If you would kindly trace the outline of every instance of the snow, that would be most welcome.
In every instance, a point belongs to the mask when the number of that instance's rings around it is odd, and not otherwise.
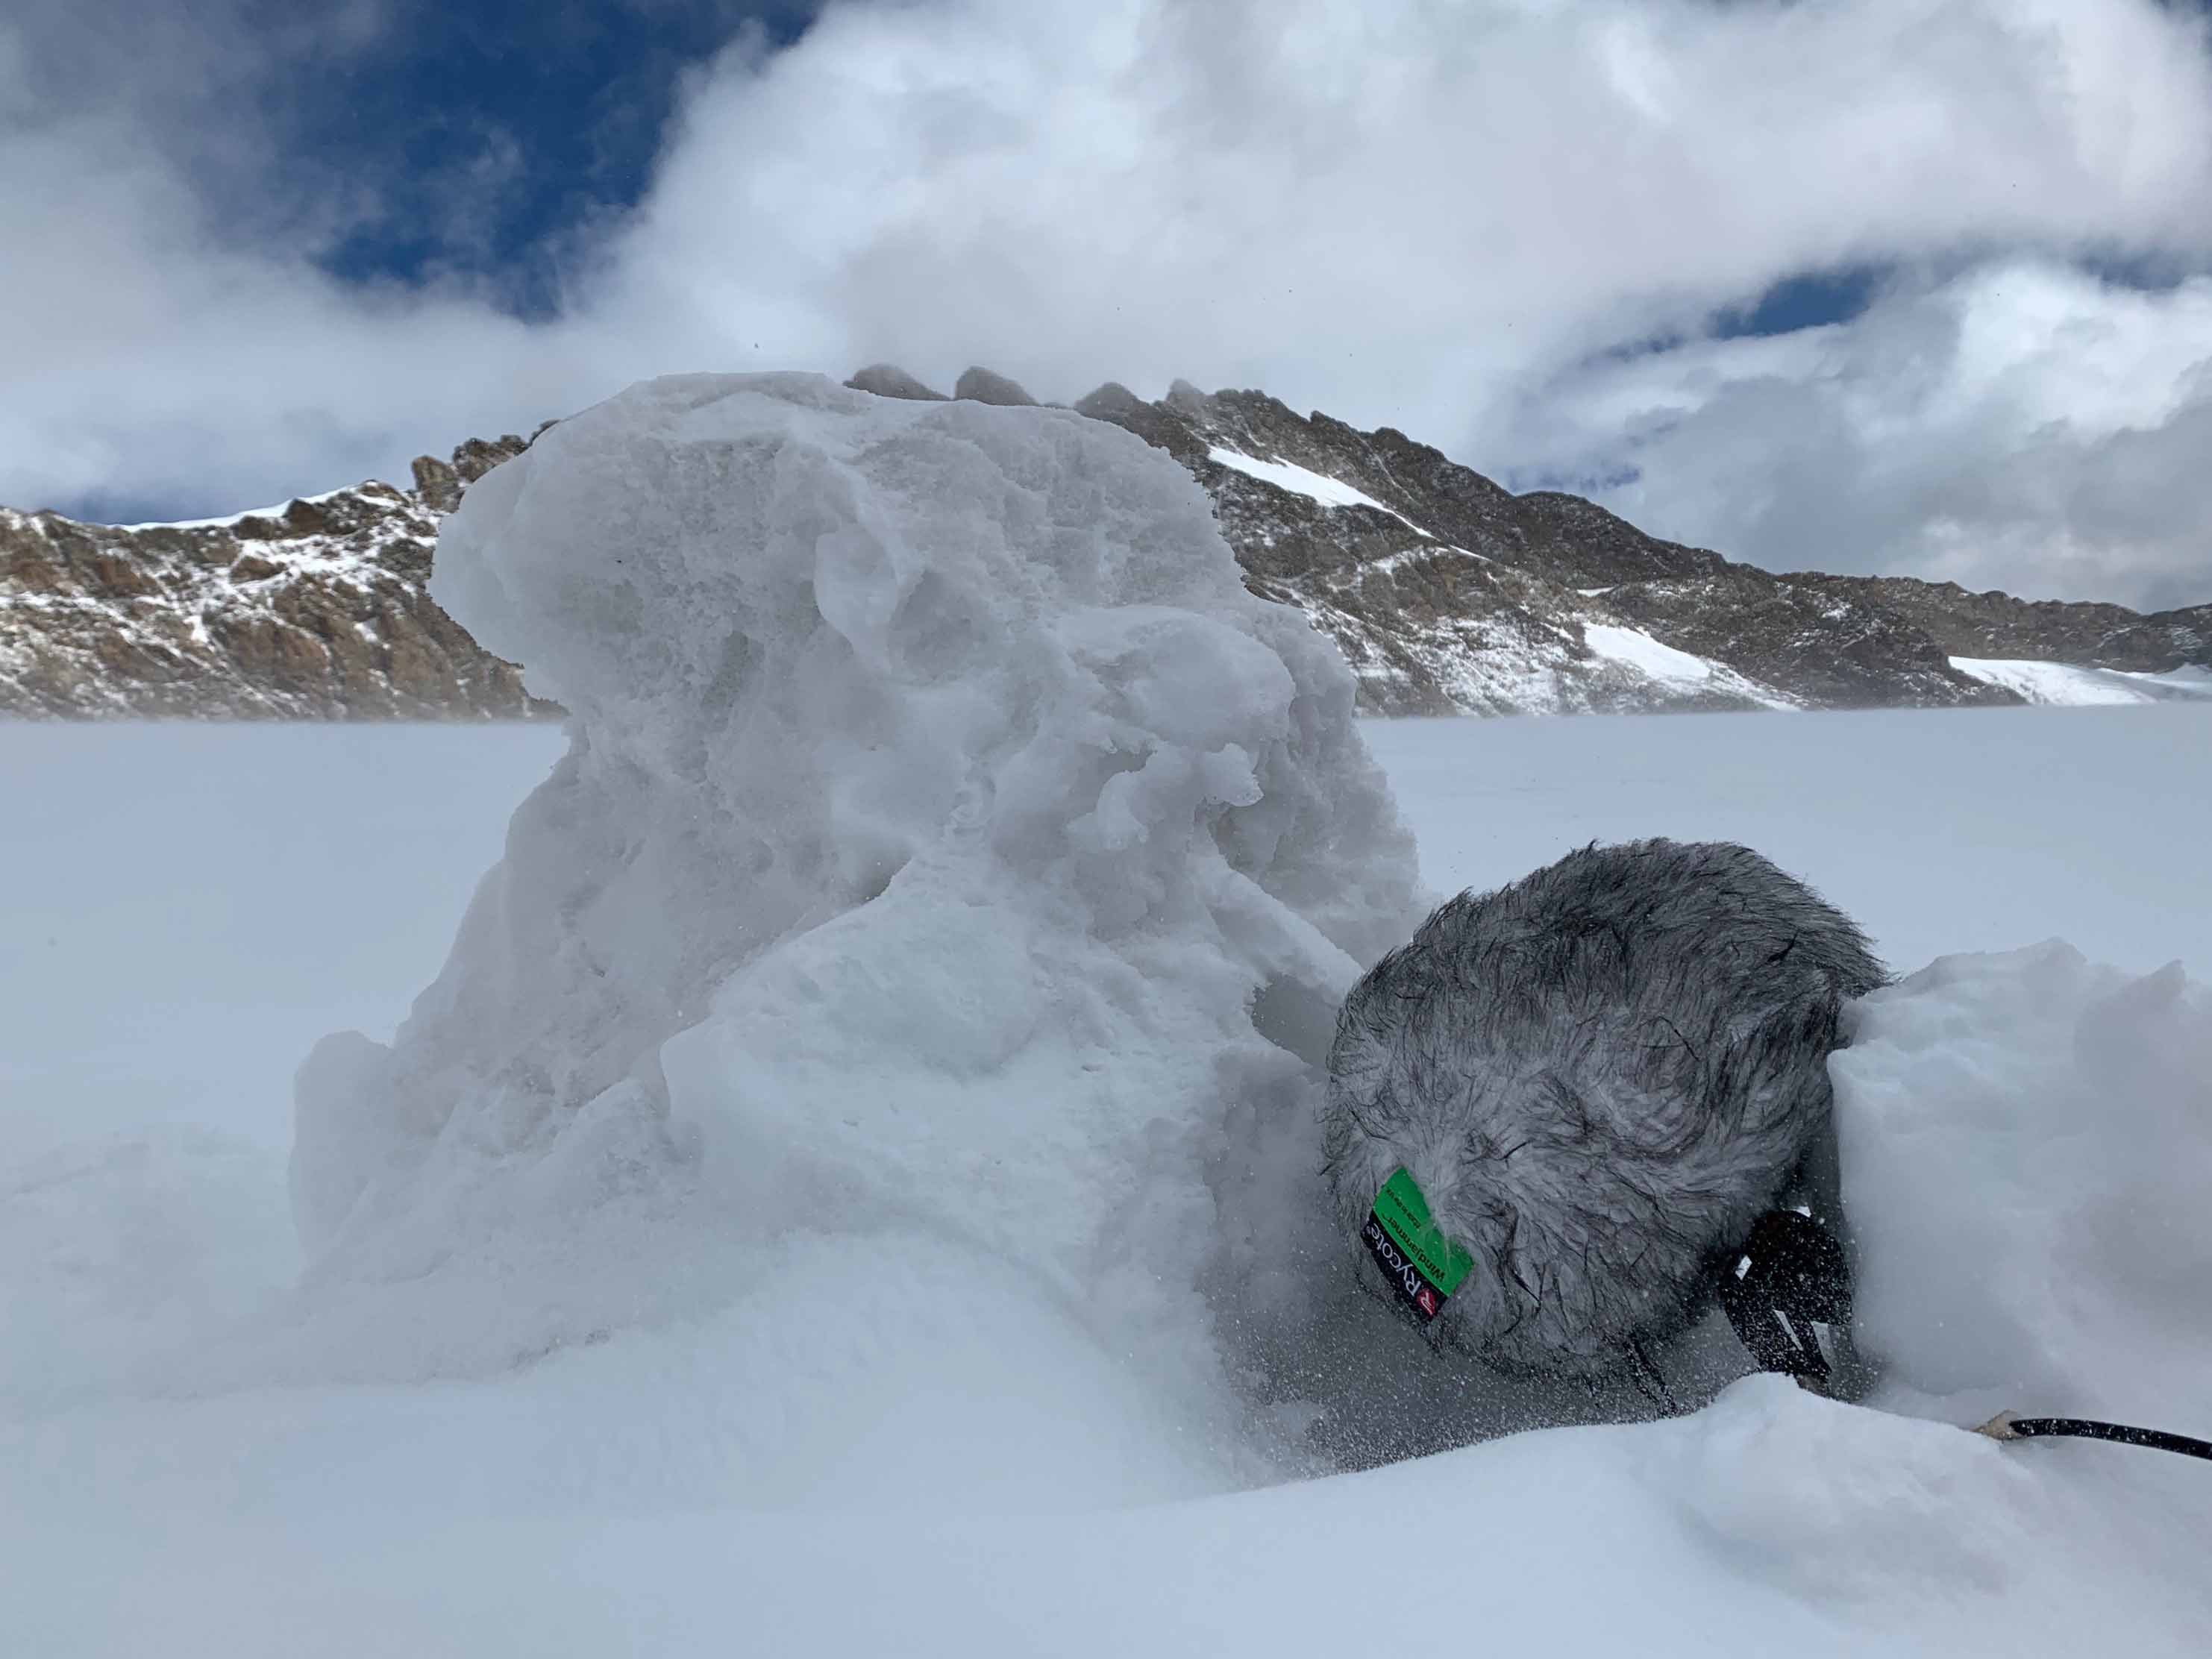
[[[2212,979],[2212,869],[2188,830],[2212,813],[2212,710],[2191,704],[2124,709],[1895,710],[1817,714],[1779,722],[1753,713],[1641,719],[1370,721],[1362,729],[1386,769],[1421,849],[1424,878],[1436,889],[1497,886],[1588,842],[1651,836],[1741,841],[1807,880],[1867,928],[1881,956],[1900,972],[1957,951],[2005,951],[2056,934],[2092,958],[2142,974],[2180,955],[2198,980]]]
[[[2203,1194],[2212,1188],[2212,990],[2190,981],[2179,962],[2142,976],[2089,963],[2074,947],[2055,941],[1996,956],[1947,957],[1859,1006],[1852,1048],[1835,1059],[1845,1166],[1861,1236],[1861,1336],[1896,1366],[1899,1382],[1993,1411],[2021,1399],[2063,1400],[2080,1415],[2212,1424],[2212,1380],[2203,1364],[2212,1320],[2212,1231],[2203,1221]]]
[[[944,1292],[932,1325],[842,1321],[811,1359],[835,1371],[927,1368],[947,1319],[1100,1358],[1097,1420],[1080,1462],[1120,1483],[1177,1437],[1224,1442],[1224,1469],[1249,1455],[1221,1425],[1236,1409],[1212,1309],[1278,1262],[1212,1238],[1253,1170],[1302,1158],[1311,1132],[1311,1070],[1341,991],[1411,921],[1414,855],[1353,724],[1350,675],[1297,614],[1250,597],[1197,483],[1132,434],[1068,412],[880,399],[805,375],[658,380],[570,420],[474,487],[442,533],[433,593],[489,650],[529,664],[532,687],[572,711],[572,750],[521,811],[441,975],[390,1047],[337,1033],[301,1067],[292,1186],[302,1234],[330,1290],[315,1341],[350,1372],[394,1373],[360,1337],[436,1299],[445,1312],[421,1367],[471,1372],[643,1321],[684,1316],[746,1280],[787,1284],[860,1311],[886,1294],[870,1263],[930,1264]],[[988,1429],[962,1386],[908,1425],[948,1460],[1061,1468],[1066,1461]],[[1138,1390],[1104,1357],[1146,1346],[1175,1357]],[[781,1260],[795,1231],[819,1237],[797,1266]]]
[[[1385,641],[1364,614],[1333,603],[1333,596],[1379,575],[1395,575],[1410,565],[1453,556],[1491,562],[1464,550],[1433,544],[1395,553],[1355,566],[1347,575],[1324,582],[1324,595],[1304,602],[1313,623],[1354,652],[1353,673],[1378,689],[1385,703],[1407,700],[1411,688],[1403,661],[1417,661],[1453,706],[1471,714],[1498,715],[1579,714],[1628,708],[1681,706],[1686,696],[1792,712],[1800,707],[1784,695],[1729,667],[1674,650],[1643,634],[1618,626],[1583,623],[1581,629],[1602,628],[1599,637],[1630,636],[1627,654],[1595,654],[1595,661],[1566,628],[1529,629],[1508,616],[1451,617],[1425,622],[1398,617]],[[1640,647],[1644,660],[1666,672],[1655,677],[1633,655]],[[1695,665],[1695,672],[1678,672],[1680,664]]]
[[[1265,460],[1218,445],[1208,449],[1209,460],[1330,507],[1362,506],[1389,514],[1425,538],[1431,534],[1401,514],[1344,482],[1279,458]]]
[[[2212,671],[2187,667],[2163,674],[2130,672],[2038,660],[1984,659],[1955,657],[1949,659],[1952,667],[1977,679],[2009,690],[2031,704],[2066,706],[2130,705],[2184,697],[2212,696]]]
[[[1675,648],[1638,629],[1620,625],[1585,622],[1581,625],[1584,645],[1591,653],[1662,686],[1705,689],[1732,694],[1762,707],[1785,712],[1797,712],[1798,705],[1779,693],[1723,665]]]
[[[232,527],[250,518],[282,520],[293,504],[292,499],[272,506],[247,509],[216,517],[189,520],[165,520],[109,526],[115,529],[132,532],[166,529],[176,530]],[[351,486],[299,498],[311,505],[323,503],[347,492]]]
[[[454,923],[484,869],[499,856],[506,815],[554,763],[562,739],[553,729],[364,724],[259,726],[181,721],[150,726],[0,723],[0,769],[10,781],[0,836],[10,872],[0,969],[0,1082],[9,1153],[37,1157],[75,1144],[88,1122],[104,1133],[218,1124],[262,1146],[289,1143],[290,1077],[309,1045],[336,1024],[388,1036],[450,947]]]
[[[0,1628],[26,1653],[359,1654],[1339,1652],[1395,1625],[1544,1652],[2190,1654],[2212,1613],[2201,1561],[2212,1492],[2197,1465],[2117,1447],[2001,1446],[1957,1430],[2000,1404],[2212,1431],[2211,1237],[2196,1197],[2212,1176],[2212,1008],[2169,958],[2209,937],[2212,880],[2185,826],[2212,807],[2212,708],[1348,724],[1349,679],[1239,592],[1194,492],[1108,428],[1043,410],[882,404],[812,383],[686,381],[567,423],[471,492],[440,579],[474,628],[522,641],[578,716],[565,757],[544,729],[0,728],[15,801],[0,829],[20,907],[0,1006]],[[1410,872],[1362,745],[1379,756],[1436,888],[1497,883],[1594,836],[1739,834],[1854,911],[1911,978],[1865,1002],[1836,1073],[1868,1339],[1892,1367],[1878,1412],[1752,1377],[1674,1421],[1540,1430],[1361,1473],[1331,1474],[1306,1425],[1414,1413],[1442,1433],[1468,1417],[1367,1382],[1425,1356],[1376,1306],[1315,1296],[1319,1261],[1263,1200],[1298,1190],[1302,1066],[1322,978],[1370,951]],[[288,1215],[283,1073],[331,1025],[371,1034],[320,1051],[301,1082],[304,1269]],[[1257,1376],[1326,1314],[1372,1368]],[[393,1030],[476,877],[495,855],[439,978]],[[689,483],[660,513],[629,493],[638,477]],[[937,794],[897,767],[920,744]]]
[[[1705,659],[1673,647],[1637,629],[1607,624],[1585,623],[1583,629],[1585,643],[1594,653],[1626,664],[1653,679],[1703,683],[1712,678],[1713,665]]]
[[[1410,548],[1358,564],[1352,574],[1355,581],[1374,575],[1395,575],[1409,567],[1421,566],[1434,558],[1459,557],[1489,563],[1484,556],[1455,546],[1431,545]]]
[[[1593,654],[1662,686],[1705,689],[1732,693],[1761,707],[1784,712],[1797,712],[1800,706],[1771,688],[1750,679],[1729,667],[1670,646],[1638,629],[1620,625],[1586,622],[1581,625],[1584,646]],[[1583,590],[1587,593],[1607,590]]]

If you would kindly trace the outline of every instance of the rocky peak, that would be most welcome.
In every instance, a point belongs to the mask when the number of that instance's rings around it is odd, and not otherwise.
[[[63,717],[392,718],[515,718],[558,713],[525,693],[519,669],[484,653],[427,594],[438,521],[470,483],[528,441],[511,436],[465,443],[447,459],[418,459],[414,493],[374,481],[223,519],[173,525],[106,526],[0,508],[0,713]]]
[[[848,387],[889,398],[918,401],[947,401],[945,394],[932,389],[902,368],[884,362],[863,367],[844,383]]]
[[[428,509],[441,515],[456,510],[465,488],[503,461],[519,454],[554,422],[543,422],[527,439],[510,434],[495,440],[467,439],[453,451],[449,460],[441,460],[428,455],[416,457],[411,465],[416,495]]]
[[[971,367],[963,373],[956,384],[954,398],[1005,406],[1036,406],[1038,401],[1014,380],[981,367]]]
[[[1204,392],[1179,381],[1156,404],[1109,384],[1077,402],[1078,410],[1124,427],[1187,465],[1213,496],[1218,518],[1256,592],[1299,607],[1337,640],[1360,677],[1363,707],[1389,714],[1774,708],[1999,702],[2013,698],[1952,669],[1934,643],[1868,610],[1793,602],[1762,572],[1647,535],[1592,502],[1550,491],[1520,496],[1394,428],[1364,431],[1318,412],[1304,416],[1258,390]],[[1756,607],[1759,621],[1733,634],[1702,626],[1695,599],[1662,586],[1711,580],[1726,574],[1735,603]]]

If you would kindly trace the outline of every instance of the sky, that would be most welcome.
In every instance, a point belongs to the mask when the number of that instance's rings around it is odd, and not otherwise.
[[[214,514],[380,476],[471,435],[526,430],[653,373],[899,363],[943,386],[978,362],[1065,400],[1111,378],[1156,397],[1177,376],[1407,432],[1516,488],[1574,488],[1656,532],[1775,568],[1888,572],[2152,608],[2212,601],[2212,39],[2194,0],[11,0],[0,40],[0,502],[117,520]]]

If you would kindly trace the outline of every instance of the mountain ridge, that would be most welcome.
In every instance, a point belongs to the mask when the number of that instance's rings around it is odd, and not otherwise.
[[[1317,410],[1303,416],[1264,392],[1200,390],[1181,380],[1155,402],[1109,381],[1071,405],[1076,413],[1121,426],[1177,459],[1206,489],[1252,592],[1301,610],[1345,651],[1367,714],[1440,714],[1965,706],[2037,701],[2088,674],[2101,701],[2146,701],[2198,694],[2195,672],[2212,668],[2212,604],[2148,615],[2097,602],[2032,601],[1903,577],[1771,572],[1650,535],[1587,499],[1550,489],[1519,495],[1390,426],[1364,432]],[[520,668],[483,653],[426,593],[438,522],[477,478],[535,440],[535,434],[465,441],[447,459],[417,458],[410,490],[374,481],[225,520],[115,527],[0,507],[0,714],[70,718],[538,719],[559,711],[528,697]],[[876,395],[941,401],[946,398],[902,369],[877,363],[846,383]],[[1037,402],[1013,380],[978,367],[962,375],[952,397],[1012,406]]]

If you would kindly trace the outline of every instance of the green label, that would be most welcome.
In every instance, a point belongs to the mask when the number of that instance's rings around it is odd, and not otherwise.
[[[1396,1246],[1427,1280],[1445,1297],[1455,1292],[1474,1264],[1471,1253],[1436,1228],[1425,1197],[1411,1175],[1401,1166],[1387,1180],[1373,1204],[1372,1215]]]

